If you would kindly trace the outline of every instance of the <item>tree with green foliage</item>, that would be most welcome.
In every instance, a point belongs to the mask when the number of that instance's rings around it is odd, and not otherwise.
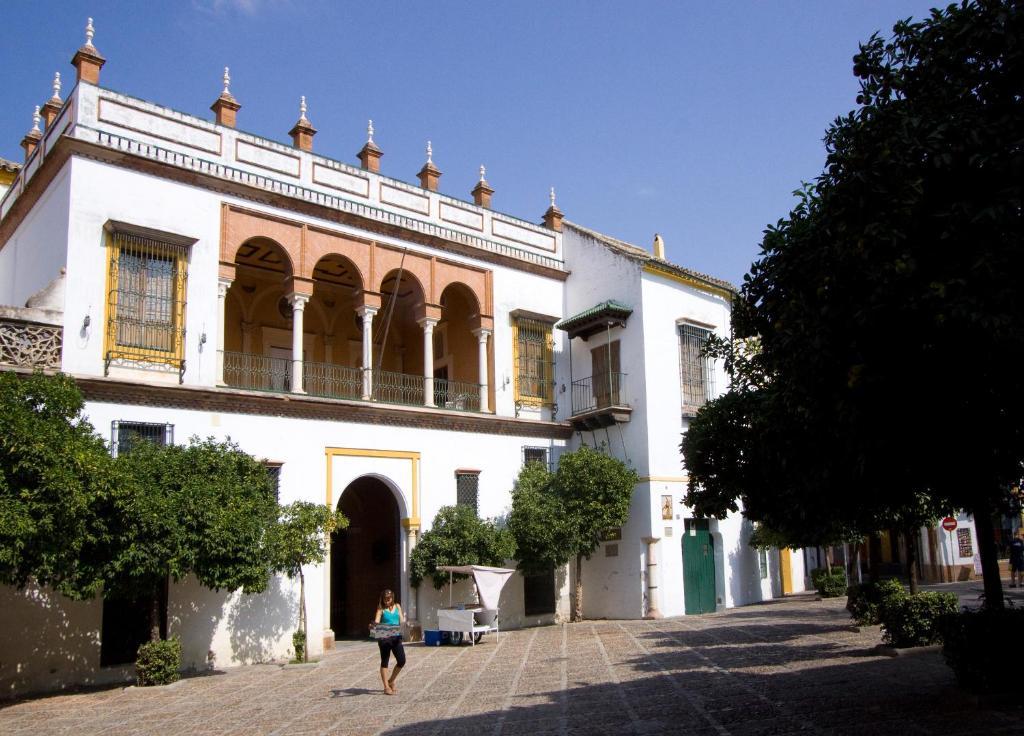
[[[110,541],[107,520],[114,492],[121,484],[118,471],[104,444],[91,425],[80,416],[85,402],[73,379],[65,375],[47,376],[37,372],[29,377],[7,372],[0,374],[0,583],[21,587],[33,580],[75,599],[90,599],[102,588]]]
[[[514,539],[518,553],[518,568],[525,574],[541,574],[566,565],[571,557],[570,530],[559,499],[552,489],[553,476],[543,463],[532,462],[525,465],[518,476],[512,492],[512,506],[508,521],[508,527]]]
[[[179,581],[191,573],[204,586],[214,590],[261,592],[266,589],[273,558],[270,542],[279,511],[275,491],[265,466],[230,442],[193,438],[189,445],[158,446],[147,442],[135,442],[130,452],[120,455],[117,460],[129,481],[116,494],[112,554],[105,592],[124,597],[147,597],[150,602],[150,631],[152,640],[160,638],[161,590],[168,580]]]
[[[775,526],[785,508],[796,525],[833,520],[860,528],[914,508],[923,493],[930,508],[966,508],[972,512],[978,532],[987,606],[1003,606],[991,521],[1024,471],[1024,376],[1015,358],[1024,352],[1024,305],[1016,278],[1024,268],[1024,161],[1019,138],[1024,125],[1024,6],[1010,0],[980,0],[933,11],[923,22],[897,22],[890,40],[874,35],[854,58],[854,73],[860,80],[859,108],[833,122],[826,135],[827,161],[823,174],[800,192],[796,209],[765,234],[760,257],[748,275],[733,311],[734,335],[760,339],[756,361],[763,384],[705,408],[704,437],[687,437],[691,496],[706,496],[720,508],[732,484],[748,513]],[[718,460],[732,455],[746,467],[736,470],[718,466]],[[736,435],[743,441],[742,449],[724,449]],[[697,479],[692,461],[706,464]],[[784,482],[773,484],[774,463]]]
[[[273,570],[284,573],[291,579],[298,578],[300,584],[298,629],[304,642],[308,639],[304,575],[303,566],[321,564],[325,561],[328,550],[328,542],[333,531],[346,528],[350,522],[340,511],[336,512],[326,505],[301,501],[281,506],[277,523],[271,528],[270,543]],[[308,650],[304,647],[302,661],[308,660]]]
[[[437,570],[441,566],[471,565],[500,566],[516,556],[515,542],[508,529],[499,527],[495,521],[479,519],[474,508],[463,505],[441,507],[434,519],[431,529],[423,533],[411,556],[410,583],[417,588],[425,578],[431,578],[435,589],[441,589],[449,580],[448,574]]]
[[[579,450],[561,455],[557,469],[551,480],[551,490],[557,500],[558,512],[551,523],[565,526],[565,535],[567,558],[575,558],[575,583],[573,613],[573,621],[583,621],[583,594],[582,561],[589,558],[596,549],[607,530],[624,525],[628,519],[632,493],[638,481],[637,473],[619,460],[603,452],[584,445]],[[554,538],[562,538],[560,531]]]

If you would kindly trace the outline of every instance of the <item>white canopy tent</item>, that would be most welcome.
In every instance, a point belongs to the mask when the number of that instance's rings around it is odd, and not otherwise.
[[[438,566],[438,570],[449,572],[449,604],[451,604],[453,575],[458,574],[471,575],[475,582],[480,602],[485,609],[497,609],[501,591],[509,578],[515,571],[511,569],[476,565],[465,565],[461,566]]]

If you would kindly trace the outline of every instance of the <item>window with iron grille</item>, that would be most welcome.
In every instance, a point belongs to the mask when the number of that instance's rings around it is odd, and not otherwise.
[[[474,512],[478,512],[478,504],[479,472],[475,471],[469,472],[464,472],[460,471],[456,473],[456,490],[457,494],[456,501],[457,505],[464,505],[472,508]]]
[[[135,422],[114,420],[111,424],[111,454],[116,457],[120,454],[125,454],[131,451],[133,445],[141,441],[147,441],[159,446],[163,446],[173,444],[173,433],[174,425],[170,424]]]
[[[106,354],[108,363],[117,360],[146,363],[165,363],[181,367],[183,360],[185,293],[188,249],[183,238],[171,237],[181,242],[165,242],[157,238],[109,227],[109,246]]]
[[[541,464],[550,471],[551,467],[549,460],[549,455],[548,448],[544,447],[535,447],[527,446],[523,448],[523,464],[525,465],[534,462]]]
[[[553,404],[554,385],[553,370],[553,337],[551,324],[531,319],[516,317],[513,322],[513,328],[515,344],[515,401],[526,405],[545,406]]]
[[[703,348],[712,334],[711,330],[684,323],[678,326],[680,341],[680,374],[683,412],[688,413],[694,412],[714,395],[714,362],[712,358],[702,355]]]
[[[275,497],[279,502],[280,498],[280,479],[282,464],[283,463],[277,462],[264,462],[264,466],[267,472],[270,477],[275,494]]]

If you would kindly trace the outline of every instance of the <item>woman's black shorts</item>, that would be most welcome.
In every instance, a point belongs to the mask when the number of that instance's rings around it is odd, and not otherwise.
[[[405,667],[406,659],[401,637],[397,636],[384,639],[379,639],[378,644],[381,660],[381,668],[386,668],[389,666],[390,654],[393,652],[395,656],[396,662],[399,667]]]

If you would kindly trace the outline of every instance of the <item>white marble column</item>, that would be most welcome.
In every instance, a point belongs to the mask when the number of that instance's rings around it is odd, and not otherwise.
[[[364,305],[358,308],[357,312],[362,319],[362,351],[363,381],[362,400],[371,400],[373,383],[372,372],[373,319],[378,311],[377,307]]]
[[[218,284],[217,342],[216,346],[217,354],[217,366],[216,381],[217,385],[224,385],[224,362],[225,340],[226,295],[233,280],[219,277]]]
[[[293,309],[293,334],[291,392],[296,393],[304,393],[303,388],[303,334],[304,308],[309,299],[308,295],[292,293],[289,298]]]
[[[424,345],[423,349],[424,395],[424,405],[428,407],[435,407],[434,396],[434,387],[433,366],[434,362],[433,347],[433,332],[438,320],[426,317],[418,321],[423,329],[423,333]]]
[[[660,538],[646,537],[642,539],[647,545],[647,577],[648,599],[648,610],[645,619],[659,619],[663,617],[659,607],[658,580],[658,573],[656,551],[658,542]]]
[[[473,331],[473,334],[477,336],[478,340],[479,355],[478,359],[479,365],[480,405],[480,411],[483,412],[489,411],[488,366],[488,340],[492,330],[481,328]]]

